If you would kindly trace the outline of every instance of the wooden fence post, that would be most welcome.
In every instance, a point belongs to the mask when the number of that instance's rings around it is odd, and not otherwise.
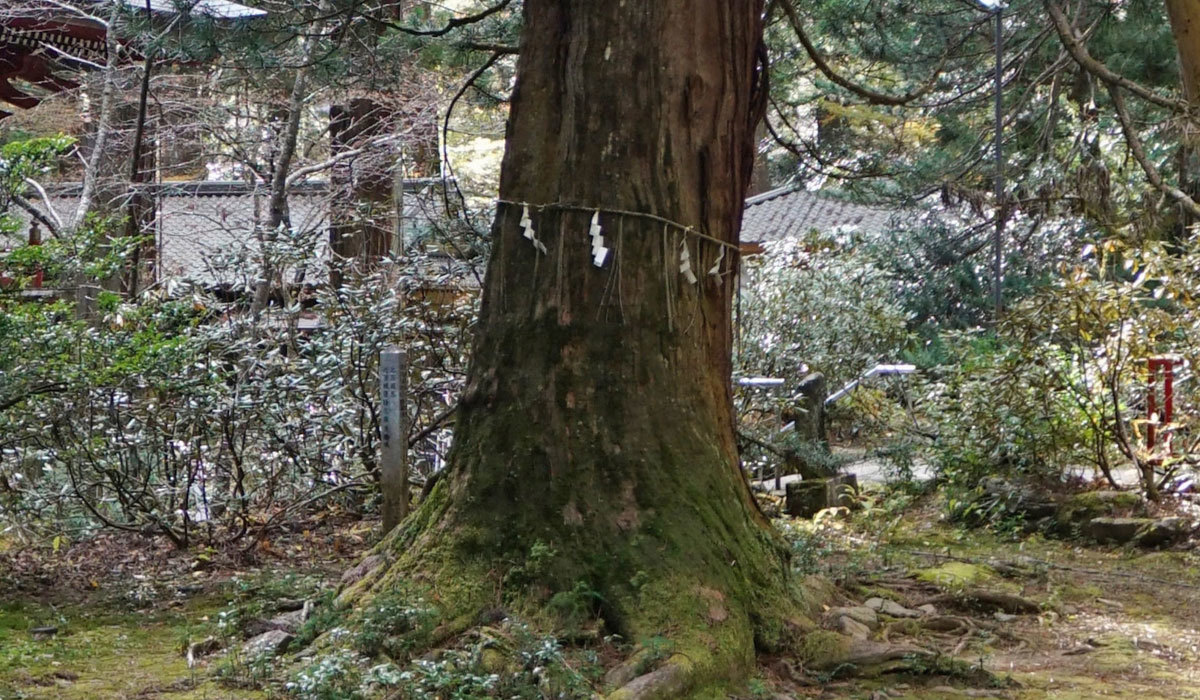
[[[408,514],[409,498],[407,454],[408,441],[405,398],[407,386],[407,360],[405,352],[393,345],[380,352],[379,372],[381,416],[380,420],[382,451],[380,465],[383,529],[388,533]]]

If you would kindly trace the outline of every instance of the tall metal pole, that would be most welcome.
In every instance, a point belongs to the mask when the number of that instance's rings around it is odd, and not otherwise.
[[[995,28],[995,123],[994,146],[995,227],[993,242],[993,296],[995,316],[997,321],[1003,309],[1003,294],[1002,290],[1003,278],[1002,261],[1005,218],[1003,152],[1002,146],[1003,124],[1003,41],[1002,26],[1003,4],[997,4],[994,10]]]

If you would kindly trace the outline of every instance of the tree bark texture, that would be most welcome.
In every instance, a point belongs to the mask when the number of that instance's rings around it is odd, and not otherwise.
[[[381,259],[390,254],[394,218],[401,215],[394,208],[394,159],[388,147],[379,145],[334,167],[331,236],[331,250],[336,260],[343,264],[334,269],[331,276],[334,285],[340,285],[345,273],[367,273],[376,267]],[[331,109],[330,135],[334,154],[362,147],[372,139],[382,136],[392,127],[390,110],[380,102],[364,98],[355,98]]]
[[[1194,200],[1200,199],[1200,131],[1197,126],[1197,112],[1200,108],[1200,3],[1195,0],[1165,0],[1167,12],[1178,53],[1182,87],[1189,114],[1181,122],[1183,130],[1178,159],[1180,189]],[[1178,235],[1183,241],[1196,217],[1181,209]]]
[[[1200,4],[1192,0],[1165,0],[1168,15],[1179,56],[1181,75],[1186,101],[1194,107],[1200,104],[1200,52]]]
[[[503,160],[498,209],[476,343],[448,471],[422,506],[380,548],[396,561],[359,584],[367,592],[424,580],[445,613],[466,626],[477,608],[503,605],[555,623],[549,599],[582,586],[590,590],[606,629],[633,641],[663,635],[677,644],[667,675],[692,687],[746,674],[757,648],[775,648],[808,623],[799,615],[785,552],[755,505],[737,463],[730,389],[732,291],[743,199],[752,176],[756,125],[762,114],[762,0],[526,0],[524,30]],[[593,265],[589,223],[597,209],[609,258],[601,269]],[[509,576],[538,547],[553,554],[535,575]],[[614,214],[614,210],[651,214],[728,243],[733,249],[646,216]],[[544,254],[524,236],[521,203],[526,203]],[[686,245],[697,284],[680,273],[681,253]]]

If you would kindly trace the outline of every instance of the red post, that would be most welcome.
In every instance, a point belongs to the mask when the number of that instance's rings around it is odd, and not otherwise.
[[[1158,433],[1157,426],[1162,426],[1164,453],[1168,457],[1171,453],[1172,431],[1169,424],[1173,421],[1174,385],[1174,368],[1183,361],[1177,356],[1156,356],[1147,359],[1148,378],[1147,391],[1147,448],[1151,455],[1150,461],[1159,465],[1164,457],[1155,454]],[[1161,415],[1156,416],[1157,408],[1156,385],[1160,369],[1163,375],[1163,405]]]
[[[1156,400],[1156,384],[1158,363],[1155,358],[1149,358],[1147,362],[1148,371],[1146,400],[1147,414],[1147,427],[1146,434],[1147,450],[1151,455],[1150,460],[1154,460],[1153,455],[1156,443],[1156,427],[1158,423]]]

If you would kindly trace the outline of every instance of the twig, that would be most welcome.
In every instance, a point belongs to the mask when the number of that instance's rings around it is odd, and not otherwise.
[[[441,427],[448,418],[449,418],[458,410],[459,404],[455,403],[440,414],[433,418],[430,424],[414,435],[409,438],[408,447],[411,448],[415,446],[422,440]]]
[[[247,546],[243,548],[243,554],[249,553],[262,539],[274,524],[285,515],[347,489],[364,485],[362,481],[355,480],[332,488],[302,501],[290,505],[280,510],[262,525],[255,536]]]

